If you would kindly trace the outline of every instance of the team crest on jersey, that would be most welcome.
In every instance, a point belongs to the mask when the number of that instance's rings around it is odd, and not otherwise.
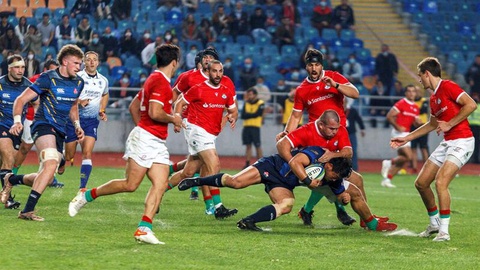
[[[63,88],[57,88],[57,93],[60,94],[64,94],[65,92]]]
[[[73,92],[74,94],[78,94],[78,91],[75,87]]]
[[[204,108],[207,108],[208,106],[207,102],[206,104],[205,102],[203,105]]]
[[[330,89],[332,87],[330,85],[326,85],[325,88],[326,89]]]
[[[222,99],[226,99],[227,97],[224,93],[222,96]]]
[[[338,141],[335,141],[334,144],[334,146],[338,146]]]
[[[319,90],[321,88],[318,86],[316,86],[316,90]]]
[[[215,92],[215,96],[219,97],[218,96],[218,92]]]
[[[266,171],[263,173],[265,177],[269,177],[269,173]]]
[[[2,136],[7,136],[7,133],[4,131],[2,134]]]
[[[6,99],[10,99],[10,94],[8,93],[4,93],[3,92],[2,97]]]
[[[441,100],[439,99],[437,99],[436,103],[439,104],[441,104]]]

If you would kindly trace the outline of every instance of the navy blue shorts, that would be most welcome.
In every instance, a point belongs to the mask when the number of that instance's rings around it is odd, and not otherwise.
[[[21,134],[18,136],[16,136],[10,133],[9,130],[11,128],[8,128],[4,126],[0,126],[0,138],[8,138],[12,140],[12,144],[14,149],[17,150],[19,149],[21,141]]]
[[[256,147],[260,147],[261,146],[260,135],[260,128],[258,127],[251,127],[247,126],[249,127],[244,127],[242,131],[242,141],[243,145],[248,145],[252,144]]]
[[[83,129],[85,136],[93,137],[96,141],[97,139],[97,131],[99,124],[99,120],[96,118],[81,118],[80,121],[81,128]],[[66,130],[66,137],[65,142],[67,143],[75,141],[78,139],[76,135],[74,126],[72,122],[71,121],[67,121]]]
[[[53,126],[46,124],[40,124],[38,125],[32,125],[32,131],[31,129],[32,135],[32,139],[33,137],[34,142],[40,137],[46,135],[54,135],[55,137],[56,143],[56,147],[58,152],[63,153],[63,147],[65,139],[65,135],[64,134],[57,131]]]
[[[268,162],[263,158],[257,162],[252,165],[254,167],[258,170],[261,176],[261,181],[265,186],[265,192],[268,193],[274,188],[279,187],[285,188],[291,191],[300,184],[298,183],[293,183],[287,182],[287,179],[278,172],[272,164]]]

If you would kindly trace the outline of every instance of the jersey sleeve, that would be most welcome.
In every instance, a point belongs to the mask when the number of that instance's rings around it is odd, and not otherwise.
[[[311,147],[307,147],[301,150],[300,149],[300,153],[306,154],[310,161],[310,164],[315,163],[316,163],[316,160],[322,156],[325,152],[321,147],[315,146],[309,146]]]
[[[448,89],[448,91],[444,91],[447,93],[448,97],[456,103],[458,103],[458,98],[459,100],[460,95],[465,93],[466,92],[462,90],[459,85],[455,84],[456,83],[449,82]]]
[[[293,148],[301,147],[303,146],[307,146],[308,144],[306,138],[308,138],[307,130],[306,127],[309,125],[305,125],[293,131],[286,136],[287,138],[290,142]]]
[[[177,89],[182,93],[184,93],[189,89],[188,80],[188,76],[182,76],[177,79],[178,83],[176,85]]]
[[[152,90],[149,97],[149,102],[156,102],[161,104],[164,105],[169,102],[167,101],[168,95],[164,92],[170,89],[167,87],[166,86],[163,82],[160,83],[156,83],[152,85]]]
[[[51,85],[50,78],[47,73],[42,73],[35,82],[30,85],[30,88],[39,95],[46,91],[48,91],[50,88],[50,83]]]
[[[346,147],[347,147],[351,148],[352,146],[349,137],[347,129],[343,126],[341,126],[338,132],[339,134],[339,142],[338,149],[340,149],[340,150]]]
[[[343,75],[338,72],[333,72],[333,74],[332,79],[336,82],[340,84],[343,84],[350,83]]]

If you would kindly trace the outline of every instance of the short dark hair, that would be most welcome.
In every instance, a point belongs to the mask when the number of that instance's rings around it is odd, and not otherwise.
[[[331,109],[330,109],[323,112],[319,119],[322,124],[327,124],[329,119],[332,119],[338,123],[340,123],[340,117],[336,111]]]
[[[258,92],[255,88],[251,87],[253,88],[249,88],[246,92],[248,93],[249,92],[253,92],[254,95],[257,95],[258,93]]]
[[[441,77],[441,65],[437,58],[432,57],[428,57],[424,59],[417,65],[417,69],[419,73],[423,74],[427,71],[429,71],[433,76],[437,77]]]
[[[308,49],[305,54],[304,56],[304,60],[305,64],[311,63],[313,62],[317,62],[323,65],[323,61],[324,57],[322,53],[319,50],[315,49]]]
[[[331,163],[333,168],[333,171],[339,175],[340,179],[343,179],[349,177],[352,171],[352,162],[350,158],[338,157],[334,158],[333,158],[327,163]]]
[[[157,67],[165,67],[169,65],[173,60],[179,61],[180,57],[180,49],[178,46],[171,44],[162,44],[156,48],[155,53],[157,63]]]
[[[57,61],[53,59],[51,59],[47,60],[44,64],[44,69],[49,70],[50,70],[52,65],[54,65],[58,67],[59,65]]]

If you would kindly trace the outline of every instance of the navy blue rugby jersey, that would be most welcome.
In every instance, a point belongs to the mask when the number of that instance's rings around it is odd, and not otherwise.
[[[13,105],[15,100],[26,88],[30,86],[31,82],[25,77],[23,77],[21,82],[13,82],[8,79],[8,75],[3,75],[5,76],[0,77],[0,125],[9,128],[13,125]],[[26,110],[26,105],[22,113],[22,124],[23,122]]]

